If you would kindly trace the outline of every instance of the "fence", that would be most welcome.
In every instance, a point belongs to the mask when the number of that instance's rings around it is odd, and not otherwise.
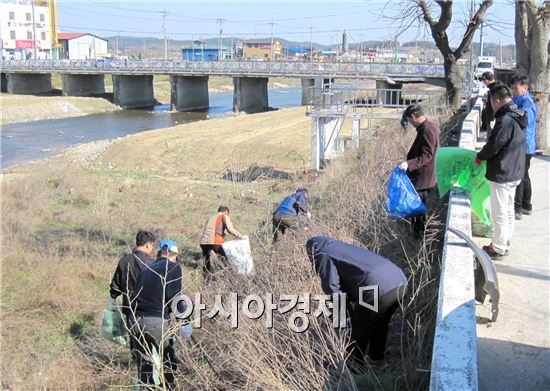
[[[288,76],[294,77],[321,76],[367,77],[375,78],[396,77],[429,77],[440,78],[444,77],[444,70],[442,65],[421,64],[389,64],[339,63],[284,61],[211,61],[200,62],[196,61],[128,60],[96,59],[98,60],[30,60],[24,61],[8,60],[1,63],[2,71],[19,72],[29,71],[44,72],[76,72],[113,73],[164,73],[229,75]]]
[[[463,240],[448,229],[455,228],[471,236],[472,232],[470,201],[469,194],[455,187],[450,194],[440,280],[437,317],[432,359],[430,389],[434,391],[447,390],[478,390],[476,321],[474,274],[474,254]],[[478,99],[472,110],[464,121],[458,147],[474,150],[480,126],[481,99]]]

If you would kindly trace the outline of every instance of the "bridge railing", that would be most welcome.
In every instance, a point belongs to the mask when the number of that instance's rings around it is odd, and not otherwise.
[[[465,390],[473,391],[478,389],[477,352],[474,271],[474,254],[462,239],[450,231],[449,228],[458,229],[470,237],[472,233],[470,195],[466,192],[456,187],[451,190],[448,205],[447,221],[441,266],[437,316],[432,359],[430,387],[430,391]],[[482,100],[478,99],[472,110],[464,121],[459,141],[459,148],[475,150],[476,142],[480,127]]]
[[[362,88],[354,87],[350,88],[334,86],[317,88],[311,87],[308,95],[310,99],[306,108],[306,112],[315,111],[333,111],[337,113],[345,111],[348,112],[356,112],[362,109],[387,108],[399,110],[407,107],[408,105],[421,102],[436,107],[444,104],[445,97],[445,93],[440,90],[396,89],[386,89]]]
[[[401,76],[420,77],[441,77],[444,73],[443,66],[430,64],[386,64],[364,63],[345,63],[282,61],[183,61],[139,60],[119,60],[100,59],[96,60],[8,60],[1,63],[2,71],[22,72],[26,71],[59,72],[73,72],[91,71],[102,73],[109,73],[113,72],[128,73],[144,72],[153,73],[189,73],[222,74],[283,75],[294,76],[362,76],[397,77]]]

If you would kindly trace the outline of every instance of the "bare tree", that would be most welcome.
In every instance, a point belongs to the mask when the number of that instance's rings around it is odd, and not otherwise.
[[[550,130],[548,126],[548,106],[550,86],[550,44],[549,40],[550,28],[550,0],[540,3],[536,0],[516,0],[516,6],[515,19],[516,65],[519,73],[527,75],[530,80],[530,91],[537,105],[538,114],[537,123],[537,144],[542,150],[550,151]]]
[[[458,64],[458,60],[471,50],[471,45],[475,32],[481,24],[487,10],[492,4],[492,0],[483,0],[475,12],[469,19],[466,25],[466,29],[459,44],[456,48],[452,48],[449,39],[447,31],[451,24],[453,17],[453,0],[409,0],[409,6],[404,6],[402,1],[398,2],[399,10],[398,15],[393,15],[392,19],[400,21],[399,34],[408,29],[415,24],[422,24],[422,21],[426,24],[430,31],[436,45],[443,57],[445,74],[447,98],[449,104],[454,108],[458,108],[461,103],[461,93],[463,70]],[[440,12],[437,18],[433,16],[438,10],[434,8],[438,8]],[[433,6],[435,3],[437,7]]]

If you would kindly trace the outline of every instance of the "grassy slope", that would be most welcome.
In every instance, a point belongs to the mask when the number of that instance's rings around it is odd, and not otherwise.
[[[228,204],[234,211],[235,224],[242,232],[252,233],[269,214],[273,203],[296,184],[269,179],[256,183],[236,183],[214,178],[212,174],[224,174],[234,148],[241,150],[237,163],[253,162],[263,166],[273,166],[291,173],[302,169],[309,142],[309,124],[301,108],[284,111],[183,125],[126,138],[110,146],[91,168],[82,167],[86,146],[62,157],[12,168],[4,177],[2,183],[3,203],[2,333],[4,340],[1,353],[10,360],[2,360],[2,372],[5,383],[33,389],[45,385],[57,389],[68,384],[76,388],[113,381],[108,371],[102,371],[100,376],[91,376],[90,369],[101,367],[102,350],[112,351],[112,347],[95,337],[111,276],[119,256],[130,247],[137,228],[151,228],[181,242],[185,249],[187,287],[197,283],[198,242],[204,221],[220,204]],[[276,125],[272,130],[262,129],[261,122]],[[281,117],[292,119],[286,127],[282,125]],[[300,155],[298,162],[287,157]],[[112,162],[111,168],[105,167],[105,162]],[[228,158],[214,157],[226,153]],[[193,169],[193,175],[182,174]]]
[[[303,109],[297,108],[254,115],[199,122],[156,131],[146,132],[115,141],[80,146],[56,158],[9,168],[2,181],[2,339],[2,355],[11,359],[2,361],[3,385],[22,389],[105,389],[105,384],[127,384],[134,368],[129,367],[127,350],[115,348],[97,336],[102,309],[106,301],[109,282],[119,256],[130,248],[136,231],[141,228],[157,230],[161,235],[180,241],[184,250],[184,286],[191,292],[201,290],[199,241],[204,221],[220,204],[229,204],[236,227],[242,232],[251,235],[253,245],[261,254],[270,228],[269,217],[275,203],[297,186],[312,186],[310,177],[301,173],[309,166],[310,120],[305,118]],[[315,184],[319,209],[339,204],[343,210],[368,190],[372,179],[382,175],[376,170],[351,185],[353,192],[338,183],[341,174],[329,171],[325,185]],[[267,177],[255,182],[234,182],[220,179],[228,170],[239,171],[253,165],[273,168],[290,175],[290,181]],[[344,214],[329,221],[337,235],[356,241],[352,233],[360,227],[349,224],[350,216]],[[370,227],[369,219],[376,218],[365,203],[362,210],[349,209],[353,220]],[[372,154],[377,166],[387,166],[381,159],[385,149],[377,148]],[[399,137],[400,153],[410,141]],[[330,187],[332,196],[323,196],[323,190]],[[354,172],[344,178],[358,178]],[[290,276],[278,276],[283,280],[291,280]],[[306,284],[317,284],[315,278]]]

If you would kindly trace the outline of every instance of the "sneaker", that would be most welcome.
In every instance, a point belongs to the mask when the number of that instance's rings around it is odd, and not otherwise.
[[[504,254],[500,254],[495,251],[492,246],[493,245],[489,245],[487,246],[483,246],[482,249],[483,250],[488,254],[490,258],[496,261],[497,260],[502,260],[505,255],[506,257],[506,253]]]
[[[532,214],[532,210],[528,210],[523,208],[522,207],[521,212],[524,215],[530,215]]]
[[[522,218],[522,213],[520,210],[519,212],[515,212],[515,220],[521,220]]]

